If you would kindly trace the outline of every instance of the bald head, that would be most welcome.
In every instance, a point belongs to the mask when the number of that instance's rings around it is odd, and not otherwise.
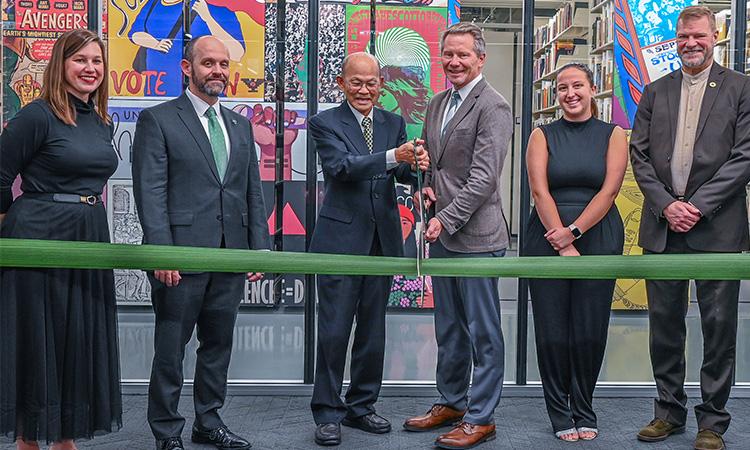
[[[203,50],[207,47],[213,50],[219,50],[223,49],[229,58],[229,52],[225,44],[219,39],[211,35],[203,35],[190,40],[184,50],[184,59],[192,63],[194,60],[197,51]]]
[[[358,52],[347,55],[345,58],[342,65],[342,77],[346,78],[348,69],[350,71],[355,65],[359,71],[373,72],[376,76],[380,76],[380,66],[378,60],[371,54],[363,52]]]

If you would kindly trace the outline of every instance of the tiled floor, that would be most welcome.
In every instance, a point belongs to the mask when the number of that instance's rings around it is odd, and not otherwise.
[[[553,438],[542,398],[504,398],[496,412],[497,439],[482,445],[477,449],[561,449],[572,450],[577,448],[613,450],[618,449],[692,449],[692,441],[697,431],[692,410],[689,416],[687,433],[673,436],[663,443],[649,444],[640,443],[634,437],[636,430],[651,418],[651,400],[646,398],[617,399],[597,398],[594,404],[599,416],[600,437],[592,442],[564,443]],[[314,426],[309,408],[309,397],[272,396],[234,396],[228,398],[222,414],[224,420],[231,429],[251,440],[254,449],[319,449],[312,441]],[[385,435],[374,435],[346,427],[342,429],[343,441],[339,449],[430,449],[437,433],[410,433],[400,429],[404,418],[429,408],[432,399],[424,398],[385,397],[376,405],[379,412],[391,420],[394,426],[393,432]],[[118,432],[79,444],[79,449],[123,450],[130,449],[153,449],[154,445],[146,420],[146,397],[141,395],[124,396],[124,428]],[[728,407],[733,416],[732,424],[725,437],[728,449],[750,448],[750,399],[731,399]],[[188,449],[209,449],[213,447],[193,445],[189,442],[189,432],[192,400],[188,396],[181,399],[181,411],[189,419],[183,435]],[[0,448],[10,450],[14,446],[8,445]],[[697,402],[691,398],[690,406]]]

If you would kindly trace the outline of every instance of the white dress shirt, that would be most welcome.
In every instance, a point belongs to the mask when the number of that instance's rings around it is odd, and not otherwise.
[[[386,151],[386,168],[387,170],[397,166],[399,164],[396,160],[395,153],[396,149],[391,149]],[[364,136],[364,129],[362,125],[362,121],[365,116],[360,112],[356,109],[347,101],[347,104],[350,108],[362,130]],[[375,124],[374,119],[374,106],[369,112],[367,116],[370,118],[372,124],[373,138],[374,143]]]
[[[210,108],[214,108],[217,116],[220,127],[224,136],[228,161],[230,155],[231,147],[227,130],[223,118],[220,107],[220,101],[218,100],[212,105],[210,105],[200,98],[191,92],[189,88],[185,91],[188,98],[193,106],[203,128],[210,143],[209,120],[205,115],[206,111]]]
[[[471,91],[482,79],[483,75],[480,73],[477,77],[468,83],[457,91],[460,97],[460,98],[454,112],[454,116],[455,118],[455,113],[460,107],[463,102],[468,96]],[[455,88],[453,88],[448,100],[448,104],[447,104],[443,114],[441,125],[441,129],[446,126],[445,122],[448,112],[450,108],[450,98]]]

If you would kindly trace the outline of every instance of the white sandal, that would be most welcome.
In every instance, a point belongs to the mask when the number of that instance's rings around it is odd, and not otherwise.
[[[568,429],[555,432],[555,436],[559,439],[566,442],[575,442],[579,440],[579,436],[577,428],[570,428]],[[563,436],[571,436],[574,438],[568,439],[564,439]]]
[[[598,435],[598,430],[597,428],[585,427],[580,427],[576,429],[581,440],[589,441],[594,439],[599,436]],[[589,437],[586,437],[582,436],[582,433],[593,433],[593,436]]]

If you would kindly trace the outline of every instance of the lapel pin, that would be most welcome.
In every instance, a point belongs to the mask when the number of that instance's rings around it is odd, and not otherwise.
[[[717,85],[717,83],[713,81],[712,80],[709,84],[709,85],[711,88],[715,88]]]
[[[231,119],[232,125],[237,125],[237,123],[236,119],[232,119],[232,121]]]

